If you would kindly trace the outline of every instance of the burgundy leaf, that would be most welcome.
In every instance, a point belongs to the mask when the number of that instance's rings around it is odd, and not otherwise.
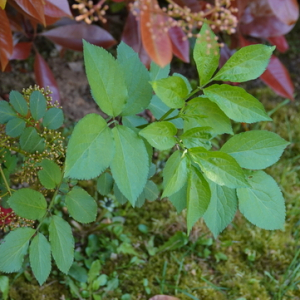
[[[58,101],[60,104],[60,98],[58,86],[54,77],[54,76],[47,63],[39,53],[36,53],[36,55],[34,63],[34,71],[37,84],[41,87],[42,87],[46,88],[48,85],[52,93],[53,102]]]
[[[148,300],[179,300],[181,299],[172,296],[162,295],[157,295],[153,297]]]
[[[165,16],[163,12],[160,8],[156,0],[149,1],[145,0],[141,0],[141,4],[143,9],[140,14],[140,19],[141,35],[143,44],[145,49],[152,60],[161,67],[163,67],[170,63],[172,58],[172,46],[170,38],[168,34],[164,29],[163,24],[165,24]]]
[[[191,12],[198,12],[205,9],[207,3],[208,3],[207,1],[189,0],[174,0],[175,3],[182,7],[187,7],[191,9]]]
[[[249,2],[249,4],[245,10],[243,15],[239,23],[239,28],[243,35],[248,35],[259,38],[266,38],[283,35],[287,33],[292,29],[294,25],[288,25],[281,22],[274,14],[269,4],[268,0],[254,0]]]
[[[45,4],[44,11],[45,15],[46,15],[53,18],[71,17],[73,17],[71,12],[70,9],[69,4],[67,0],[45,0]]]
[[[235,0],[233,1],[232,2],[232,6],[238,8],[238,14],[237,12],[238,18],[241,18],[244,12],[244,11],[248,4],[250,0]]]
[[[21,9],[27,16],[33,18],[33,20],[37,21],[42,24],[45,25],[44,6],[44,0],[13,0],[15,1],[10,3],[16,3],[17,7],[15,7],[19,10]]]
[[[294,100],[293,95],[294,91],[294,87],[289,74],[286,68],[285,67],[276,56],[272,55],[270,61],[270,62],[266,70],[260,77],[262,81],[270,87],[278,94],[283,97],[290,98],[288,99]]]
[[[297,2],[297,0],[268,0],[270,6],[274,14],[280,21],[287,25],[291,25],[295,24],[299,17],[299,6]]]
[[[182,27],[175,26],[177,27],[171,27],[169,30],[169,35],[171,42],[174,55],[176,56],[183,61],[187,63],[189,63],[190,60],[189,55],[189,43],[187,39],[186,35],[181,28]]]
[[[124,42],[131,47],[134,51],[138,53],[140,59],[144,65],[148,68],[150,67],[151,60],[149,56],[145,50],[142,43],[141,36],[140,27],[140,23],[132,13],[133,12],[129,12],[124,28],[122,35],[122,41]]]
[[[49,39],[53,42],[63,47],[73,50],[78,51],[82,51],[83,48],[82,39],[84,39],[90,43],[104,48],[108,48],[114,45],[116,42],[112,36],[105,30],[98,26],[94,25],[89,25],[85,23],[80,23],[78,24],[68,25],[55,28],[51,30],[41,33],[41,34]]]
[[[0,59],[1,67],[2,71],[4,71],[8,62],[9,59],[13,51],[13,40],[9,22],[5,11],[1,9],[0,10]]]
[[[289,46],[287,41],[284,36],[277,36],[275,37],[271,37],[267,39],[271,44],[275,45],[277,50],[283,53],[289,49]]]
[[[11,54],[10,60],[16,59],[19,60],[24,60],[28,58],[30,54],[32,46],[32,43],[30,42],[19,42],[14,46],[12,56]]]

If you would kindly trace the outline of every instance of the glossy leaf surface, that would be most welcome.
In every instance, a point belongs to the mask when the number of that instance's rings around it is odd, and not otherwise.
[[[172,47],[173,54],[179,58],[181,60],[186,63],[190,63],[189,53],[190,55],[189,42],[184,32],[181,27],[175,26],[176,27],[172,26],[168,31]]]
[[[9,59],[13,52],[13,40],[11,31],[10,26],[10,24],[5,11],[1,9],[0,10],[0,62],[2,71],[4,71],[7,65]]]
[[[47,159],[43,159],[41,163],[42,171],[41,169],[38,173],[38,177],[41,183],[45,188],[49,189],[53,189],[59,185],[57,184],[60,184],[62,179],[62,175],[60,167],[53,161]]]

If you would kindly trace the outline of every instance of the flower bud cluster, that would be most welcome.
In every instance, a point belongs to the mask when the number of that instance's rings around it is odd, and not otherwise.
[[[96,4],[94,5],[93,1],[89,0],[74,0],[80,4],[73,4],[71,8],[76,9],[79,11],[79,15],[75,18],[76,21],[80,21],[84,20],[87,24],[92,24],[90,23],[95,22],[99,21],[103,23],[107,22],[106,17],[105,19],[106,12],[109,8],[108,5],[104,5],[104,4],[106,0],[101,0]]]

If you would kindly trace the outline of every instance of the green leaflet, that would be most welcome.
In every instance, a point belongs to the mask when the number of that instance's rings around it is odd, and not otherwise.
[[[9,277],[7,276],[0,276],[0,290],[2,293],[3,300],[7,300],[8,298],[10,287],[9,281]]]
[[[170,64],[169,64],[162,68],[156,64],[152,61],[150,65],[150,75],[151,81],[153,81],[168,77],[170,70]]]
[[[196,41],[193,53],[193,55],[197,68],[198,73],[200,78],[200,85],[203,86],[207,84],[213,75],[217,68],[219,64],[220,53],[218,44],[216,38],[215,34],[213,32],[210,28],[210,26],[204,23],[201,29],[200,34]]]
[[[285,148],[289,143],[276,134],[272,132],[261,130],[254,130],[235,135],[222,146],[221,151],[229,154],[239,163],[242,168],[251,169],[263,169],[268,167],[272,165],[277,162],[283,152]]]
[[[64,119],[63,112],[61,109],[53,107],[48,110],[47,111],[44,116],[43,119],[43,123],[42,121],[43,126],[49,128],[47,129],[55,130],[61,127],[63,123]]]
[[[187,181],[177,192],[168,197],[176,209],[177,213],[179,213],[184,209],[187,207]]]
[[[28,249],[29,241],[34,234],[35,230],[31,228],[17,228],[5,236],[4,241],[0,245],[0,271],[8,273],[15,272],[19,271],[21,269],[24,257]]]
[[[162,198],[171,196],[182,188],[187,181],[189,160],[186,155],[183,155],[182,151],[177,150],[171,155],[166,163],[165,167],[163,171],[163,181],[164,191],[162,195]]]
[[[174,72],[176,73],[171,74],[174,76],[177,76],[183,79],[185,83],[188,90],[188,94],[189,93],[192,91],[192,87],[189,81],[186,77],[181,74]]]
[[[270,121],[272,120],[267,114],[262,104],[254,97],[245,91],[243,88],[232,86],[225,84],[219,85],[216,84],[204,89],[204,93],[209,99],[217,104],[223,111],[228,117],[237,122],[252,123],[262,121]]]
[[[100,260],[96,260],[92,262],[90,269],[88,273],[88,283],[91,283],[98,277],[101,270],[101,264]]]
[[[196,168],[192,166],[189,171],[187,190],[187,223],[188,235],[193,227],[197,220],[201,218],[207,209],[210,202],[211,194],[209,185],[203,176]]]
[[[97,180],[97,191],[102,195],[108,195],[112,190],[113,186],[113,182],[114,182],[112,177],[110,173],[104,172],[104,173],[100,175],[100,176]]]
[[[93,45],[83,40],[84,58],[86,72],[93,96],[95,101],[103,112],[110,116],[117,116],[121,113],[128,98],[128,94],[127,90],[125,77],[122,69],[118,63],[111,54],[102,48]]]
[[[184,106],[185,102],[185,97],[189,94],[187,86],[185,82],[181,77],[175,76],[170,76],[172,77],[165,78],[155,81],[151,82],[153,89],[158,97],[169,107],[172,108],[181,108]]]
[[[89,114],[79,121],[75,127],[69,142],[66,155],[65,176],[77,179],[88,179],[95,178],[109,166],[112,160],[114,153],[114,144],[111,131],[104,119],[100,115],[94,114]]]
[[[68,275],[72,277],[76,280],[80,282],[87,282],[87,279],[88,277],[86,268],[82,267],[78,264],[75,262],[74,262],[71,267],[68,273]]]
[[[149,124],[145,118],[139,116],[133,115],[131,116],[126,116],[122,118],[122,123],[123,125],[131,128],[135,128],[141,125]]]
[[[177,130],[177,129],[174,124],[171,123],[167,121],[161,121],[163,122],[158,122],[152,123],[140,131],[139,134],[143,137],[148,141],[150,145],[158,149],[159,150],[166,150],[171,148],[175,145],[176,141],[175,134],[176,136]]]
[[[45,215],[47,207],[47,203],[45,197],[39,192],[29,188],[23,188],[14,192],[12,196],[9,199],[9,204],[12,209],[21,217],[32,220],[37,220],[41,218]]]
[[[33,239],[30,245],[29,252],[30,264],[34,275],[38,281],[41,286],[44,282],[45,282],[49,275],[51,270],[51,248],[49,243],[43,234],[39,233],[37,233],[37,234]]]
[[[212,136],[210,132],[213,129],[210,127],[197,127],[190,129],[183,133],[180,137],[185,147],[189,148],[196,147],[203,147],[208,150],[211,148],[211,144],[210,140]]]
[[[189,152],[194,162],[199,165],[207,178],[216,183],[223,186],[224,185],[231,188],[243,187],[250,186],[245,179],[244,174],[241,168],[237,162],[228,154],[216,151],[207,151],[205,148],[199,147],[189,149]]]
[[[0,103],[0,122],[1,124],[5,124],[7,122],[11,119],[15,117],[17,117],[17,115],[10,105],[9,104],[9,103],[3,100],[1,100]]]
[[[22,94],[17,91],[14,91],[14,90],[10,92],[9,97],[10,102],[13,107],[17,112],[23,116],[26,116],[28,112],[28,104],[27,102],[22,95]]]
[[[47,109],[47,101],[44,95],[39,91],[33,91],[30,96],[29,102],[31,114],[34,120],[37,121],[42,118],[45,114]]]
[[[170,108],[165,104],[155,95],[152,98],[148,108],[157,120],[159,120],[164,114],[170,110]],[[169,121],[174,124],[178,129],[182,129],[183,127],[183,120],[180,118],[172,120]],[[169,114],[168,118],[170,118],[174,117],[178,115],[178,110],[174,110],[173,112]]]
[[[71,216],[73,218],[77,221],[83,223],[89,223],[95,221],[97,213],[97,205],[93,197],[90,196],[86,191],[81,188],[77,186],[75,186],[71,191],[66,194],[65,199],[66,205]]]
[[[152,201],[156,200],[159,196],[159,190],[157,186],[153,181],[149,180],[148,180],[145,187],[143,192],[146,200]]]
[[[26,127],[20,137],[20,143],[21,149],[27,152],[31,153],[35,153],[36,151],[41,152],[45,149],[45,141],[37,132],[35,128],[31,127]]]
[[[218,80],[236,82],[243,82],[254,79],[258,78],[265,70],[268,64],[273,51],[276,47],[275,46],[257,45],[249,45],[251,46],[244,47],[231,56],[221,69],[219,71],[213,79],[214,80]]]
[[[118,125],[112,129],[115,142],[116,151],[111,164],[112,175],[118,187],[122,193],[131,203],[134,206],[136,200],[143,190],[146,183],[149,170],[149,165],[148,156],[145,145],[142,139],[133,131],[131,129],[121,125]]]
[[[278,186],[274,179],[269,175],[262,171],[257,171],[253,172],[250,171],[246,172],[251,187],[247,188],[241,188],[237,189],[237,193],[239,201],[239,208],[242,214],[252,223],[257,226],[268,230],[283,229],[285,218],[285,208],[284,199]]]
[[[117,49],[117,61],[122,69],[124,74],[128,92],[128,99],[124,107],[123,107],[121,115],[123,116],[132,115],[139,113],[145,109],[149,104],[152,97],[152,89],[150,83],[149,85],[150,77],[149,72],[140,60],[137,53],[130,47],[123,42],[121,42]]]
[[[233,219],[235,215],[237,208],[237,202],[236,191],[235,189],[231,189],[225,186],[221,186],[209,181],[210,188],[211,192],[211,198],[210,203],[203,217],[206,224],[215,237],[216,238],[220,232],[224,230],[227,226]]]
[[[122,205],[128,202],[128,200],[122,193],[116,184],[116,182],[113,187],[113,190],[116,200]]]
[[[49,227],[49,236],[51,247],[52,254],[55,261],[59,270],[66,274],[67,274],[73,262],[74,256],[74,240],[71,228],[69,224],[60,217],[53,215],[51,219]]]
[[[185,111],[187,113],[193,112],[192,113],[205,116],[205,118],[189,119],[184,120],[184,131],[197,127],[212,127],[211,133],[214,135],[222,134],[224,133],[233,134],[231,124],[229,119],[224,113],[218,106],[218,105],[212,102],[207,98],[201,97],[197,97],[188,102]]]
[[[41,163],[42,171],[41,169],[38,173],[38,177],[41,183],[45,188],[49,189],[53,189],[60,183],[62,179],[62,175],[60,167],[57,164],[50,160],[46,159],[44,159]]]
[[[14,138],[20,136],[23,132],[26,125],[26,122],[23,120],[17,117],[10,119],[6,125],[5,130],[5,131],[7,135]]]

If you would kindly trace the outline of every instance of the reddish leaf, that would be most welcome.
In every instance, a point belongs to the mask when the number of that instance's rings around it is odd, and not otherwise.
[[[30,17],[42,24],[45,25],[44,8],[44,0],[15,0],[14,2],[16,3],[18,7],[16,7],[20,9],[24,12]]]
[[[41,87],[42,87],[46,88],[48,85],[52,93],[53,102],[58,101],[60,104],[60,98],[58,86],[54,77],[54,76],[47,63],[39,53],[36,53],[36,55],[34,65],[34,71],[37,84]]]
[[[172,46],[170,38],[168,34],[164,29],[163,24],[165,24],[165,17],[163,12],[160,8],[156,0],[151,1],[143,0],[141,2],[143,9],[140,14],[140,21],[142,41],[145,49],[152,60],[157,64],[162,67],[163,67],[170,63],[172,58]]]
[[[82,39],[84,39],[90,43],[104,48],[108,48],[115,44],[116,42],[112,36],[105,30],[95,25],[89,25],[85,23],[81,23],[79,24],[69,25],[58,27],[40,34],[48,38],[53,42],[63,47],[73,50],[78,51],[82,51],[83,48]]]
[[[69,4],[67,0],[45,0],[44,14],[50,17],[55,18],[70,17],[72,18],[73,17],[71,12],[70,9]]]
[[[239,23],[239,27],[243,35],[248,35],[259,38],[266,38],[283,35],[289,32],[293,27],[293,25],[287,25],[281,22],[274,14],[269,4],[268,0],[251,0],[249,4],[245,10],[243,15]]]
[[[13,51],[13,40],[9,22],[5,11],[1,9],[0,10],[0,60],[1,66],[2,71],[4,71],[8,62],[9,59]]]
[[[12,209],[10,208],[5,208],[1,206],[0,207],[0,226],[6,225],[12,222],[15,215]]]
[[[189,56],[189,43],[187,39],[186,35],[180,27],[176,26],[177,27],[171,27],[169,30],[169,36],[171,41],[173,53],[176,56],[183,61],[187,63],[189,63],[190,59]]]
[[[30,42],[20,42],[14,46],[12,56],[11,54],[10,60],[16,59],[19,60],[24,60],[28,58],[30,54],[32,46],[32,43]]]
[[[141,36],[140,27],[140,23],[136,18],[131,12],[129,12],[124,28],[122,35],[122,41],[126,43],[128,45],[133,48],[134,51],[138,53],[140,59],[144,65],[148,68],[150,67],[151,60],[149,56],[145,50],[142,43]]]
[[[267,39],[271,44],[275,45],[277,50],[281,52],[284,52],[288,50],[289,48],[288,42],[287,41],[284,36],[277,36],[275,37],[271,37]]]
[[[175,297],[164,295],[157,295],[153,297],[148,300],[180,300],[180,299]]]
[[[232,6],[236,8],[238,8],[238,10],[237,14],[238,18],[241,18],[243,14],[246,7],[247,7],[248,3],[251,0],[233,0],[231,3]]]
[[[198,12],[205,9],[206,5],[209,2],[204,1],[192,0],[174,0],[175,3],[182,7],[187,7],[191,9],[191,12]]]
[[[283,97],[290,98],[288,99],[294,100],[293,95],[294,91],[294,87],[288,72],[286,68],[285,67],[276,56],[272,55],[270,62],[265,72],[260,76],[261,80],[269,86],[278,94]]]
[[[297,0],[268,0],[270,6],[273,12],[277,17],[280,21],[287,25],[291,25],[295,24],[299,17],[299,6],[297,2]]]

